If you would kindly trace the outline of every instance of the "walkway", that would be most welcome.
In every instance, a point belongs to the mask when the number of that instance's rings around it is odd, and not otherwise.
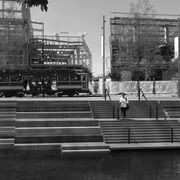
[[[109,146],[111,150],[145,150],[160,149],[180,149],[180,143],[142,143],[138,144],[110,144]]]

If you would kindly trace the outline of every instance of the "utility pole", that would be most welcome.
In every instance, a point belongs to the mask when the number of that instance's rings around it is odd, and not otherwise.
[[[140,77],[140,66],[139,68],[140,64],[140,59],[141,61],[140,52],[140,33],[139,35],[140,31],[140,20],[138,16],[137,18],[137,22],[138,20],[137,25],[137,53],[138,53],[137,57],[138,55],[137,59],[138,57],[137,62],[137,94],[139,102],[140,100],[140,79],[139,81]]]
[[[44,65],[45,61],[44,50],[45,47],[44,46],[45,41],[44,38],[44,22],[42,28],[43,28],[42,31],[42,56],[43,66],[43,70],[45,65],[45,63]],[[42,76],[42,92],[43,90],[42,94],[43,92],[43,97],[45,97],[45,78],[43,73]]]
[[[180,20],[178,17],[178,96],[180,99]]]
[[[106,96],[105,81],[105,24],[106,20],[105,22],[105,16],[103,16],[103,52],[102,50],[103,54],[103,96],[105,99],[106,101]]]

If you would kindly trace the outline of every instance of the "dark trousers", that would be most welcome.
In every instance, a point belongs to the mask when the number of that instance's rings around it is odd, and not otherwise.
[[[121,107],[121,112],[124,118],[125,116],[126,118],[126,112],[127,108],[125,107]]]

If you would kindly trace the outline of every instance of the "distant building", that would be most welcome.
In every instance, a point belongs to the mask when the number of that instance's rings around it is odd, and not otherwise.
[[[112,15],[115,16],[110,19],[110,48],[111,70],[111,75],[112,81],[135,80],[139,79],[142,80],[149,80],[154,78],[158,80],[167,80],[171,79],[177,72],[177,67],[176,63],[171,60],[174,58],[174,39],[177,35],[178,29],[178,16],[152,15],[148,15],[134,18],[131,14],[124,14],[118,13]]]

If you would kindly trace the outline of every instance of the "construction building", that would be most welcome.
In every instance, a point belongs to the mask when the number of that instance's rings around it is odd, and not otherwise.
[[[111,77],[113,81],[132,80],[146,80],[150,79],[163,80],[168,80],[177,75],[177,62],[173,60],[174,56],[174,39],[178,34],[178,16],[168,15],[155,15],[151,14],[147,15],[134,15],[126,13],[112,13],[112,17],[110,20],[110,35]]]
[[[0,93],[5,92],[8,90],[16,89],[18,83],[18,87],[23,86],[24,82],[30,83],[31,82],[41,83],[41,86],[46,81],[56,81],[57,86],[69,90],[71,96],[76,93],[81,89],[88,90],[88,83],[91,79],[92,75],[92,56],[83,35],[71,36],[68,35],[60,36],[56,32],[54,35],[48,36],[44,34],[44,24],[40,22],[31,21],[30,9],[27,5],[18,3],[16,0],[0,0]],[[18,82],[14,82],[17,80],[18,78]]]

